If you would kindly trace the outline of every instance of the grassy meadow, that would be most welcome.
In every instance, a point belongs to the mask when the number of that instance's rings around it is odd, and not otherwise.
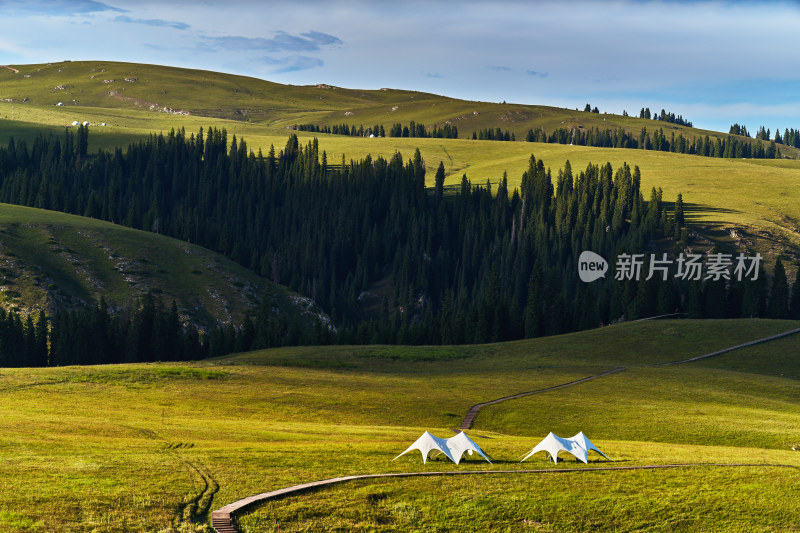
[[[588,531],[794,531],[800,473],[796,469],[760,467],[693,467],[682,469],[606,472],[466,476],[351,482],[326,490],[324,494],[310,493],[262,505],[258,512],[242,517],[238,523],[241,532],[359,531],[566,532]],[[653,461],[669,459],[657,453],[656,446],[638,445],[629,449],[636,457],[651,452]],[[695,460],[697,449],[687,448],[678,460]],[[732,450],[721,448],[713,451],[732,459]],[[625,444],[613,443],[619,449],[625,449]],[[738,459],[749,461],[745,452]]]
[[[209,511],[246,496],[302,482],[348,474],[479,469],[563,468],[583,465],[567,458],[555,465],[540,454],[522,464],[515,462],[549,431],[569,436],[582,429],[614,462],[592,455],[589,466],[620,466],[690,462],[787,464],[800,468],[800,454],[790,447],[800,442],[797,373],[797,336],[687,365],[654,367],[646,365],[693,356],[797,327],[797,321],[742,320],[738,321],[672,321],[631,323],[570,335],[496,345],[428,348],[368,346],[357,347],[288,348],[243,354],[188,364],[152,364],[0,370],[0,479],[13,480],[13,489],[0,492],[0,531],[207,531]],[[704,529],[717,516],[722,531],[788,530],[797,525],[798,468],[699,467],[685,470],[414,479],[345,485],[258,507],[239,518],[244,531],[281,531],[311,529],[479,531],[494,523],[502,530],[650,529]],[[390,461],[424,430],[449,437],[471,404],[580,378],[623,365],[628,370],[569,388],[502,403],[482,409],[470,434],[497,462],[493,465],[470,458],[458,466],[434,459],[424,466],[415,453]],[[666,484],[668,497],[658,492]]]

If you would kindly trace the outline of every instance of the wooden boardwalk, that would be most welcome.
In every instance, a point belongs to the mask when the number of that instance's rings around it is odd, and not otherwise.
[[[287,496],[299,494],[305,491],[355,480],[409,477],[478,475],[540,474],[588,473],[588,472],[645,470],[709,467],[748,467],[771,468],[800,468],[794,465],[776,464],[741,463],[685,463],[683,464],[672,464],[602,467],[564,468],[531,469],[525,470],[490,470],[468,471],[426,472],[394,473],[357,475],[339,477],[301,484],[256,495],[231,503],[217,510],[212,513],[212,527],[219,533],[238,533],[233,521],[235,514],[254,504],[282,498]]]

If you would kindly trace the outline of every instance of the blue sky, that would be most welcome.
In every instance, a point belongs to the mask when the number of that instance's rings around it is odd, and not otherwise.
[[[534,2],[512,1],[410,2],[406,1],[274,2],[197,0],[187,1],[0,0],[0,65],[72,60],[111,60],[162,64],[242,74],[294,85],[324,83],[353,88],[389,87],[420,90],[471,100],[541,104],[582,109],[587,102],[607,112],[637,114],[642,107],[672,111],[704,128],[726,131],[733,122],[744,123],[752,133],[762,124],[772,130],[800,126],[800,2],[684,1]]]

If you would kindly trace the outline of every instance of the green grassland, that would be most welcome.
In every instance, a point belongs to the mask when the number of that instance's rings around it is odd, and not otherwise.
[[[288,313],[299,314],[301,309],[293,301],[299,296],[261,277],[220,255],[189,243],[88,218],[0,203],[0,305],[26,314],[43,309],[49,314],[57,307],[68,307],[97,302],[103,295],[109,304],[121,306],[149,291],[161,296],[165,306],[169,306],[174,298],[185,319],[204,326],[213,325],[214,321],[241,323],[245,315],[252,312],[264,297],[272,297],[279,308]]]
[[[554,465],[541,454],[521,464],[514,462],[549,431],[570,435],[583,429],[614,461],[592,457],[588,467],[703,462],[800,465],[800,453],[791,450],[800,428],[796,336],[688,365],[654,367],[646,365],[692,356],[799,326],[791,321],[744,320],[736,321],[675,321],[631,323],[570,335],[496,345],[434,348],[372,347],[289,348],[243,354],[189,364],[153,364],[0,370],[0,476],[14,487],[0,492],[0,531],[199,531],[207,529],[208,511],[252,494],[312,480],[362,473],[480,469],[564,468],[581,465],[568,458]],[[384,531],[415,530],[455,531],[504,530],[661,530],[784,531],[797,526],[799,468],[696,468],[683,470],[404,480],[349,484],[262,506],[239,519],[246,531],[346,529]],[[390,461],[424,430],[447,437],[473,403],[569,381],[622,365],[629,369],[570,388],[502,403],[482,410],[469,434],[496,460],[495,466],[469,458],[459,466],[435,460],[423,466],[417,454]]]
[[[719,136],[719,133],[620,115],[598,114],[544,106],[466,101],[417,91],[383,88],[379,90],[349,89],[320,84],[316,86],[295,86],[279,84],[259,79],[207,71],[150,65],[100,61],[79,61],[31,65],[14,65],[18,73],[6,68],[0,71],[0,100],[14,100],[17,105],[54,106],[60,102],[65,106],[140,109],[166,114],[178,113],[243,121],[280,128],[302,123],[365,125],[422,122],[427,125],[451,123],[458,127],[462,137],[480,129],[500,127],[521,136],[530,128],[544,128],[547,132],[562,127],[578,127],[621,128],[638,133],[642,127],[662,127],[667,134],[683,132],[685,136],[704,135]]]
[[[529,129],[583,128],[622,129],[638,135],[643,126],[650,131],[660,127],[668,137],[672,132],[691,138],[698,136],[723,137],[724,133],[698,129],[669,123],[613,114],[600,114],[546,106],[467,101],[421,92],[386,88],[375,90],[338,88],[326,85],[302,86],[283,85],[259,79],[207,71],[152,65],[95,61],[82,61],[31,65],[16,65],[17,72],[0,68],[0,117],[35,124],[68,125],[74,120],[106,123],[114,136],[132,132],[114,131],[114,127],[134,130],[146,121],[148,131],[167,130],[174,124],[196,124],[199,119],[223,119],[228,123],[254,125],[273,134],[295,124],[310,123],[321,125],[349,124],[369,126],[416,122],[429,126],[450,123],[458,126],[462,139],[471,136],[471,132],[487,128],[509,130],[521,139]],[[793,158],[800,156],[800,150],[783,146],[784,155]],[[133,111],[147,112],[137,118]]]
[[[685,470],[599,472],[558,475],[520,474],[516,475],[445,477],[435,479],[419,478],[374,482],[353,482],[327,490],[324,494],[312,493],[263,505],[258,513],[245,516],[239,522],[241,532],[358,531],[502,531],[506,532],[641,531],[793,531],[799,475],[796,470],[779,472],[763,468],[700,468]],[[686,449],[686,459],[697,450]],[[717,449],[717,453],[726,454],[731,450]],[[641,453],[647,447],[638,447],[634,453]],[[723,491],[727,501],[719,501]]]

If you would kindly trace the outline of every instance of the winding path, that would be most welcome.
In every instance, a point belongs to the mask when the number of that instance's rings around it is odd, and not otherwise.
[[[594,375],[562,384],[536,390],[527,392],[520,393],[481,403],[475,405],[471,407],[461,424],[459,429],[463,430],[470,429],[475,417],[480,409],[486,406],[496,404],[507,400],[514,399],[538,393],[546,392],[563,388],[575,385],[594,379],[625,370],[627,367],[618,367],[618,368]]]
[[[0,65],[0,68],[5,68],[10,70],[16,74],[17,73],[19,73],[19,70],[15,68],[5,65]]]
[[[618,367],[618,368],[577,380],[554,386],[527,392],[520,393],[490,401],[477,404],[471,407],[464,419],[459,429],[463,430],[470,429],[477,413],[483,407],[504,401],[538,393],[546,392],[582,383],[590,380],[626,370],[628,367]],[[682,360],[636,366],[636,368],[665,366],[692,362],[716,356],[743,348],[800,333],[800,327],[789,331],[723,349],[691,358]]]
[[[732,351],[750,346],[767,342],[800,333],[800,328],[798,328],[771,336],[759,339],[724,349],[714,352],[683,360],[661,363],[650,365],[651,366],[660,366],[673,365],[687,363],[696,361],[720,355]]]
[[[709,463],[689,463],[685,464],[650,465],[619,467],[576,468],[560,469],[512,470],[492,470],[470,471],[392,473],[356,475],[332,478],[292,486],[248,497],[231,503],[211,513],[212,527],[219,533],[239,533],[233,523],[233,515],[254,503],[276,499],[314,489],[344,482],[356,480],[384,478],[493,474],[534,474],[603,471],[624,470],[646,470],[672,468],[704,467],[755,467],[798,468],[797,466],[781,464]],[[499,403],[508,400],[568,387],[626,370],[629,367],[619,367],[608,371],[551,387],[516,394],[477,404],[471,407],[459,429],[469,429],[476,415],[482,407]],[[688,359],[641,366],[637,367],[653,367],[688,363],[716,356],[739,349],[800,333],[800,327],[779,334],[759,339]]]

